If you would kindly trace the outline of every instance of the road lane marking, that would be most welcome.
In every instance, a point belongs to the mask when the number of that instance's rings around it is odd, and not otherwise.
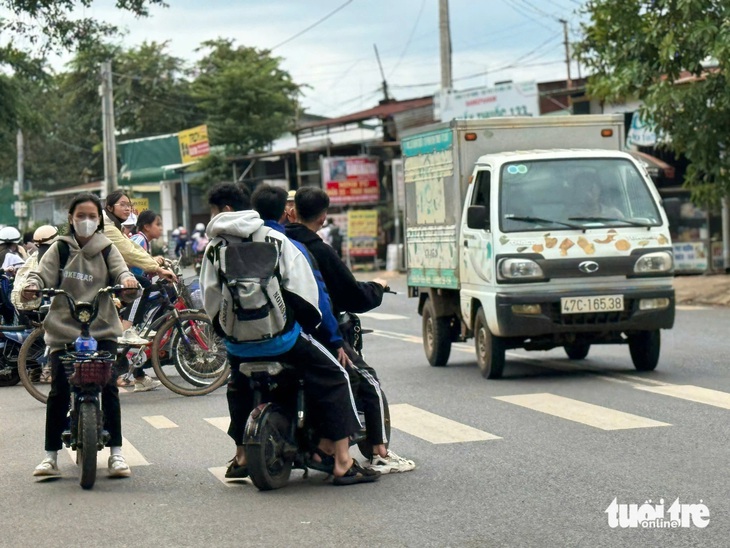
[[[457,443],[477,441],[483,441],[501,439],[500,437],[440,416],[407,404],[393,404],[389,406],[392,427],[435,444]]]
[[[246,484],[252,485],[252,481],[248,478],[240,479],[233,479],[225,478],[225,474],[227,467],[223,466],[224,467],[214,467],[208,468],[208,471],[217,479],[227,487],[234,487]]]
[[[422,344],[422,340],[420,336],[409,335],[405,334],[383,331],[375,329],[371,334],[376,336],[413,343]]]
[[[713,308],[708,306],[692,305],[676,305],[675,308],[677,310],[692,311],[703,310],[707,310]]]
[[[386,320],[384,321],[393,320],[397,320],[408,319],[408,317],[406,316],[386,313],[376,312],[359,313],[358,316],[366,318],[370,318],[376,320]]]
[[[730,393],[715,390],[692,385],[667,385],[663,386],[636,386],[637,389],[652,393],[664,395],[721,408],[730,410]]]
[[[141,418],[157,429],[162,429],[177,428],[179,426],[166,417],[161,415],[155,416],[144,416]]]
[[[151,465],[138,450],[125,438],[123,438],[122,452],[129,467],[141,466]],[[108,465],[108,459],[110,455],[110,448],[106,446],[103,450],[97,453],[97,469],[106,469]],[[76,452],[67,447],[66,450],[73,463],[76,463]]]
[[[205,421],[219,429],[225,433],[228,433],[228,428],[230,424],[230,417],[224,416],[225,417],[204,418]]]
[[[537,411],[604,430],[614,430],[670,426],[670,424],[596,405],[548,393],[518,395],[495,397],[495,399]]]

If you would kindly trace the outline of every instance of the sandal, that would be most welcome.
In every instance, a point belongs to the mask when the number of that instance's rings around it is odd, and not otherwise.
[[[334,470],[335,461],[334,456],[326,454],[320,448],[315,448],[307,460],[306,467],[332,475]],[[321,461],[317,461],[313,458],[315,454],[320,457]]]
[[[354,458],[351,466],[343,476],[333,478],[333,484],[338,486],[349,485],[360,483],[365,483],[377,481],[382,473],[377,471],[363,468]]]
[[[130,387],[134,385],[134,380],[129,378],[125,376],[120,376],[117,380],[116,385],[117,383],[117,387]]]

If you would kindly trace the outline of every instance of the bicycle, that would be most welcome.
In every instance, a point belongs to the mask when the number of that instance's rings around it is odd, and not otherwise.
[[[121,344],[117,353],[128,357],[130,367],[122,376],[131,376],[135,368],[145,365],[149,360],[155,373],[164,386],[176,393],[185,396],[205,395],[214,391],[227,382],[230,372],[224,344],[214,331],[210,319],[204,313],[188,309],[184,299],[176,298],[174,302],[165,288],[170,282],[161,280],[153,284],[153,289],[160,289],[156,304],[147,312],[141,331],[143,337],[152,338],[151,344],[139,347]],[[51,385],[40,382],[38,370],[44,362],[44,356],[47,352],[43,339],[44,333],[43,327],[39,326],[30,334],[21,347],[18,357],[18,374],[23,385],[32,396],[42,403],[46,402]]]

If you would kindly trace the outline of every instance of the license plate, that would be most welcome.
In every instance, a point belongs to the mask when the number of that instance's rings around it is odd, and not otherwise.
[[[564,314],[573,314],[588,313],[605,312],[624,311],[624,297],[621,295],[608,295],[606,296],[578,297],[567,297],[561,298],[561,312]]]

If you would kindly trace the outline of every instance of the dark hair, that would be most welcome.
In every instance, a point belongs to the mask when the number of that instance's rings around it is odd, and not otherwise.
[[[257,211],[263,220],[272,220],[278,222],[283,216],[286,205],[288,192],[282,188],[273,186],[266,184],[261,184],[254,192],[251,198],[251,202],[253,209]]]
[[[77,206],[82,203],[88,202],[92,202],[96,205],[99,217],[99,225],[96,232],[102,232],[104,228],[104,223],[102,205],[100,198],[92,193],[85,192],[75,195],[71,202],[70,202],[68,214],[72,217]],[[71,235],[75,234],[72,222],[69,222],[69,229]]]
[[[152,210],[144,210],[139,214],[137,218],[137,222],[135,228],[137,232],[142,231],[145,226],[153,223],[160,215]]]
[[[311,186],[305,186],[297,190],[295,197],[295,204],[297,215],[302,222],[309,222],[314,220],[328,209],[330,202],[329,197],[323,189]]]
[[[208,194],[208,204],[216,206],[221,211],[225,206],[229,206],[235,211],[247,210],[251,208],[250,201],[250,192],[245,185],[230,183],[219,183],[212,188]]]
[[[126,191],[119,189],[108,194],[105,200],[105,208],[112,208],[123,196],[131,200],[129,196]]]
[[[33,242],[33,238],[34,232],[33,230],[29,231],[26,231],[23,235],[23,243],[28,244],[26,243]]]

